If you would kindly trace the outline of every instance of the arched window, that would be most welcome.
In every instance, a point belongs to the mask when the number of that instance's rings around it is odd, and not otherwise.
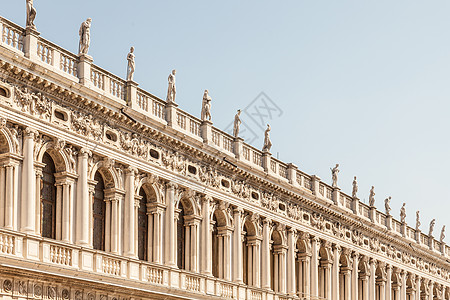
[[[185,232],[184,217],[185,215],[183,207],[181,203],[181,201],[179,205],[179,210],[177,222],[177,265],[179,269],[185,269]]]
[[[43,237],[55,239],[56,215],[56,201],[55,172],[55,165],[53,160],[48,153],[44,153],[42,161],[45,165],[42,172],[41,187],[41,221],[42,235]]]
[[[93,248],[97,250],[105,250],[105,223],[106,205],[104,199],[104,182],[103,178],[99,172],[96,172],[94,179],[97,183],[95,187],[94,193],[93,210]]]
[[[140,260],[148,260],[148,227],[147,204],[147,197],[145,192],[143,188],[141,188],[139,193],[140,197],[138,213],[138,256]]]

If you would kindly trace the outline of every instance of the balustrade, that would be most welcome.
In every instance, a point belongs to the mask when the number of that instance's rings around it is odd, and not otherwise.
[[[20,51],[23,51],[23,42],[24,30],[18,26],[2,18],[0,18],[1,25],[2,29],[2,43]]]
[[[53,65],[54,49],[51,48],[51,47],[40,41],[38,41],[37,48],[37,54],[40,59],[44,62],[50,65]]]

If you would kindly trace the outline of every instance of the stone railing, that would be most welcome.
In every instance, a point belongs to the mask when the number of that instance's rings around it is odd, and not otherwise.
[[[86,80],[88,86],[113,100],[123,101],[130,85],[123,79],[95,65],[88,63],[89,74],[84,74],[87,78],[82,77],[78,69],[80,64],[78,56],[38,36],[35,44],[30,43],[29,47],[35,47],[35,49],[28,49],[28,53],[34,53],[29,59],[35,59],[38,64],[57,72],[74,82],[80,82]],[[313,177],[300,171],[296,172],[296,178],[288,178],[288,164],[271,157],[268,166],[263,166],[263,155],[262,151],[243,142],[239,160],[244,164],[259,171],[266,170],[277,180],[281,178],[290,179],[289,182],[295,186],[303,188],[310,192],[327,201],[333,201],[343,208],[348,209],[352,207],[352,198],[340,191],[339,199],[333,199],[333,188],[323,182],[315,185]],[[168,121],[166,116],[167,102],[141,89],[137,88],[133,97],[137,103],[134,105],[150,116],[152,120],[167,125]],[[5,19],[0,16],[0,24],[1,34],[0,45],[17,53],[24,54],[26,38],[24,37],[27,30]],[[187,133],[198,141],[199,137],[204,139],[200,120],[177,108],[174,122],[176,130]],[[234,137],[212,126],[211,131],[210,143],[228,155],[232,156],[237,153],[234,147]],[[365,219],[370,219],[369,212],[371,208],[359,202],[357,215]],[[384,214],[375,213],[374,223],[384,226],[386,222]],[[393,231],[399,233],[400,228],[394,221]],[[422,244],[429,244],[428,237],[424,237]],[[281,184],[286,185],[288,181],[282,180]],[[313,191],[317,186],[320,191]],[[407,237],[413,235],[409,233]]]
[[[0,233],[0,253],[3,254],[9,254],[14,255],[15,253],[15,237],[12,235],[4,233]]]
[[[1,39],[1,43],[19,51],[23,51],[23,43],[24,29],[17,25],[5,19],[0,17],[0,23],[1,35],[2,35]]]

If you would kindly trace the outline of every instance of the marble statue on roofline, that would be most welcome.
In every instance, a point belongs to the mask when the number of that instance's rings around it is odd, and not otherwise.
[[[201,121],[211,120],[211,105],[212,99],[209,95],[209,91],[205,89],[202,102]]]
[[[440,238],[440,243],[444,243],[445,235],[445,230],[446,226],[444,225],[442,228]]]
[[[36,30],[36,26],[35,26],[34,22],[37,12],[33,5],[33,0],[26,0],[27,13],[26,24],[26,28],[30,28]]]
[[[264,143],[262,151],[265,152],[270,152],[272,145],[272,143],[270,138],[270,134],[271,128],[269,124],[267,124],[267,129],[266,127],[265,134]]]
[[[354,178],[352,185],[353,185],[352,193],[352,197],[354,198],[357,198],[358,187],[357,182],[357,178],[355,175]]]
[[[175,102],[176,90],[176,79],[175,74],[176,76],[176,70],[172,70],[171,74],[169,74],[168,81],[168,86],[167,97],[166,99],[168,103],[173,103]]]
[[[429,231],[429,237],[433,237],[433,233],[436,220],[434,219],[430,222]]]
[[[90,44],[90,29],[92,20],[93,19],[89,18],[81,24],[79,32],[80,39],[79,44],[79,54],[83,54],[87,55],[89,50]]]
[[[369,198],[369,205],[370,207],[374,207],[375,202],[375,198],[373,197],[375,197],[374,186],[372,186],[370,191]]]
[[[406,207],[405,209],[406,203],[403,203],[402,207],[401,208],[400,213],[401,223],[405,223],[406,221]]]
[[[241,122],[240,115],[242,110],[238,109],[234,119],[233,134],[233,135],[236,139],[239,135],[240,128]]]
[[[417,211],[416,214],[416,231],[418,231],[420,227],[421,224],[420,219],[420,211]]]
[[[134,74],[135,70],[135,60],[134,47],[131,47],[130,50],[129,54],[127,56],[128,65],[127,66],[127,81],[132,81],[133,79]]]
[[[389,195],[389,197],[385,199],[385,207],[386,215],[389,216],[390,216],[391,207],[390,206],[391,197]]]
[[[339,185],[337,184],[338,178],[338,173],[341,171],[337,168],[339,168],[339,164],[335,164],[337,165],[333,168],[330,168],[330,169],[332,173],[332,187],[336,187]]]

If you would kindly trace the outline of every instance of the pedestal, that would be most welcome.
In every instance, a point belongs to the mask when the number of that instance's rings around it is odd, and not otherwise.
[[[243,138],[237,137],[235,137],[233,143],[233,152],[235,155],[236,159],[237,159],[241,160],[243,157]]]
[[[333,192],[332,197],[334,204],[338,206],[342,206],[340,199],[340,188],[338,187],[333,187]]]
[[[369,211],[369,216],[370,220],[374,223],[376,222],[376,208],[374,206],[370,206]]]
[[[264,151],[262,155],[262,167],[263,167],[265,172],[268,173],[272,173],[271,166],[270,168],[272,154],[270,152],[266,151]]]
[[[415,239],[418,244],[421,244],[421,231],[420,229],[416,229],[415,232]]]
[[[177,120],[177,109],[178,105],[176,103],[172,102],[168,102],[166,105],[165,110],[166,120],[169,126],[173,128],[177,128],[178,127]]]
[[[386,224],[385,224],[388,230],[392,230],[392,217],[391,215],[387,215],[386,218]]]
[[[128,106],[135,110],[139,110],[144,108],[140,107],[138,102],[137,101],[137,91],[138,83],[137,83],[133,81],[127,81],[126,86],[126,101]],[[147,106],[147,112],[149,108]]]
[[[312,191],[314,195],[318,196],[320,195],[319,191],[320,183],[320,178],[318,176],[314,175],[312,175]]]
[[[38,60],[37,47],[38,38],[40,34],[39,32],[32,28],[31,27],[27,27],[25,31],[25,34],[23,48],[25,57],[26,57],[33,60]]]
[[[352,210],[355,215],[358,215],[359,213],[359,207],[360,199],[356,197],[353,197],[352,200]]]
[[[291,184],[298,187],[299,185],[297,181],[297,173],[298,167],[292,163],[289,163],[288,165],[287,172],[287,176],[290,184]]]
[[[91,66],[93,62],[93,58],[90,56],[86,54],[81,54],[79,55],[78,70],[78,74],[79,82],[85,86],[89,86],[91,81]]]
[[[213,144],[212,135],[212,122],[208,120],[203,120],[200,128],[201,134],[202,139],[203,137],[203,142],[209,145],[211,145]]]

